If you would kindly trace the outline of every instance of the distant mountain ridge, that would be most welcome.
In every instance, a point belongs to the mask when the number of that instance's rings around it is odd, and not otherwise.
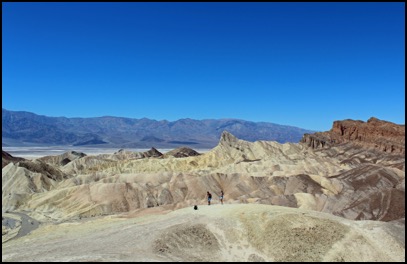
[[[23,111],[10,111],[2,108],[2,146],[43,145],[61,145],[94,146],[130,148],[148,148],[152,147],[171,148],[182,146],[190,146],[196,148],[211,148],[217,145],[220,136],[225,129],[240,138],[249,141],[263,140],[276,141],[280,143],[293,142],[298,143],[305,133],[312,133],[316,132],[296,127],[264,122],[254,122],[237,119],[214,119],[196,120],[187,118],[174,121],[163,120],[159,121],[146,118],[139,119],[108,116],[89,118],[50,117]]]

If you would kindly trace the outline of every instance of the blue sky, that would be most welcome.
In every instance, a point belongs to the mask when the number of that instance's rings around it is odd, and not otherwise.
[[[321,131],[329,130],[335,120],[352,119],[365,121],[372,116],[399,124],[405,124],[405,3],[300,3],[248,2],[210,3],[125,3],[11,3],[2,3],[2,108],[15,111],[27,111],[49,116],[84,117],[114,116],[174,121],[181,118],[206,119],[235,118],[258,122],[263,121]]]

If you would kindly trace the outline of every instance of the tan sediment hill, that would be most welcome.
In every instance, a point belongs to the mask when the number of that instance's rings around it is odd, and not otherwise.
[[[126,159],[114,159],[105,155],[83,156],[55,169],[54,178],[46,171],[33,170],[34,166],[25,166],[24,163],[9,164],[2,170],[3,191],[2,196],[3,210],[25,210],[40,220],[49,219],[61,221],[73,218],[86,217],[126,212],[142,208],[170,205],[174,208],[180,208],[198,203],[204,203],[206,191],[217,194],[224,189],[226,200],[244,203],[260,203],[309,209],[330,213],[350,219],[391,221],[404,217],[405,211],[405,182],[404,155],[387,153],[357,146],[345,144],[322,149],[312,149],[303,144],[281,143],[266,141],[248,142],[239,139],[224,131],[217,147],[199,156],[180,158],[171,157],[167,158],[157,157]],[[33,160],[30,164],[42,162]]]
[[[26,236],[8,241],[2,245],[2,261],[36,262],[59,261],[96,261],[100,262],[117,261],[190,261],[217,262],[221,261],[268,262],[309,262],[313,261],[322,262],[379,262],[384,261],[405,262],[405,242],[404,225],[397,222],[365,221],[354,221],[319,212],[278,206],[252,204],[208,205],[200,205],[196,211],[189,207],[172,211],[157,207],[114,216],[109,216],[89,219],[85,221],[43,225]]]
[[[227,206],[249,204],[289,207],[293,210],[311,210],[316,213],[328,213],[356,226],[371,222],[388,230],[397,228],[396,236],[404,235],[405,203],[405,154],[401,151],[385,151],[367,144],[356,144],[351,140],[345,140],[339,143],[310,144],[307,140],[297,144],[289,143],[281,144],[271,141],[248,142],[237,138],[228,132],[224,132],[215,148],[198,156],[178,157],[158,153],[152,149],[148,152],[139,153],[123,150],[112,154],[68,156],[72,154],[9,163],[2,170],[2,210],[11,213],[23,213],[41,222],[40,228],[74,227],[79,223],[104,223],[107,229],[111,222],[124,221],[120,216],[138,219],[141,214],[159,213],[191,209],[195,204],[200,207],[199,218],[206,219],[202,214],[206,201],[206,190],[214,195],[212,210],[220,206],[218,197],[220,190],[224,190]],[[196,229],[172,227],[177,236],[169,235],[169,239],[179,240],[183,233],[191,232],[210,238],[214,234],[221,246],[220,259],[235,260],[239,256],[246,261],[296,261],[301,258],[292,257],[281,251],[285,257],[281,259],[265,249],[256,249],[252,255],[247,255],[251,246],[231,246],[242,250],[241,256],[237,253],[225,253],[221,240],[211,228],[212,235],[200,225]],[[194,254],[183,256],[185,250],[177,251],[177,245],[168,245],[169,249],[158,246],[154,252],[145,259],[171,261],[196,259]],[[7,223],[16,223],[14,228],[3,223],[3,240],[7,244],[23,240],[15,238],[19,221],[6,217]],[[365,255],[359,251],[353,256],[340,255],[345,260],[361,261],[370,260],[373,253]],[[338,261],[343,260],[336,254],[319,256],[319,260],[329,260]],[[269,229],[278,232],[262,222],[255,222],[262,228],[260,234]],[[392,256],[383,253],[380,259],[393,260]],[[142,256],[122,258],[144,261]],[[163,240],[148,240],[154,245],[159,245]],[[302,215],[292,214],[293,222]],[[369,247],[381,241],[368,241]],[[201,251],[212,250],[218,252],[216,248],[209,247]],[[336,245],[340,245],[343,238],[339,237]],[[52,254],[39,259],[51,259]],[[112,260],[122,260],[118,254]],[[241,226],[240,222],[230,222],[237,226]],[[70,162],[60,162],[69,157]],[[95,260],[100,260],[100,255],[95,255]],[[92,258],[85,255],[84,261]],[[124,256],[133,249],[128,248]],[[10,260],[18,259],[9,255]],[[113,228],[108,234],[114,234]],[[351,236],[356,241],[360,238]],[[393,241],[385,240],[392,245]],[[208,259],[199,255],[204,260]]]
[[[81,152],[71,151],[69,151],[61,155],[54,155],[46,156],[36,159],[50,164],[51,164],[55,166],[63,166],[74,160],[81,158],[86,156],[86,154]]]
[[[102,154],[98,155],[98,158],[117,161],[118,160],[125,160],[142,159],[146,158],[155,157],[153,158],[161,157],[163,154],[153,147],[150,150],[142,152],[136,152],[123,149],[121,149],[118,151],[112,154]]]

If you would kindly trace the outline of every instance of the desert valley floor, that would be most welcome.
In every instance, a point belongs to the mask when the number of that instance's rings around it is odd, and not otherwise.
[[[239,139],[225,131],[221,136],[217,146],[202,153],[186,147],[161,152],[154,148],[145,151],[119,150],[113,153],[85,153],[78,150],[36,157],[12,155],[3,149],[2,156],[2,261],[249,261],[364,261],[405,262],[405,126],[372,118],[366,122],[347,120],[335,123],[330,131],[305,135],[299,143],[280,143],[269,141],[250,142]],[[225,193],[225,204],[220,204],[218,196],[222,189]],[[212,205],[207,204],[206,191],[213,193]]]

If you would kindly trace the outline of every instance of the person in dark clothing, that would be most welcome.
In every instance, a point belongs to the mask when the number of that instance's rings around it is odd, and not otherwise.
[[[222,189],[219,197],[219,198],[222,205],[223,205],[224,195],[224,193]]]
[[[210,205],[211,204],[212,194],[208,191],[207,190],[207,195],[208,205]]]

